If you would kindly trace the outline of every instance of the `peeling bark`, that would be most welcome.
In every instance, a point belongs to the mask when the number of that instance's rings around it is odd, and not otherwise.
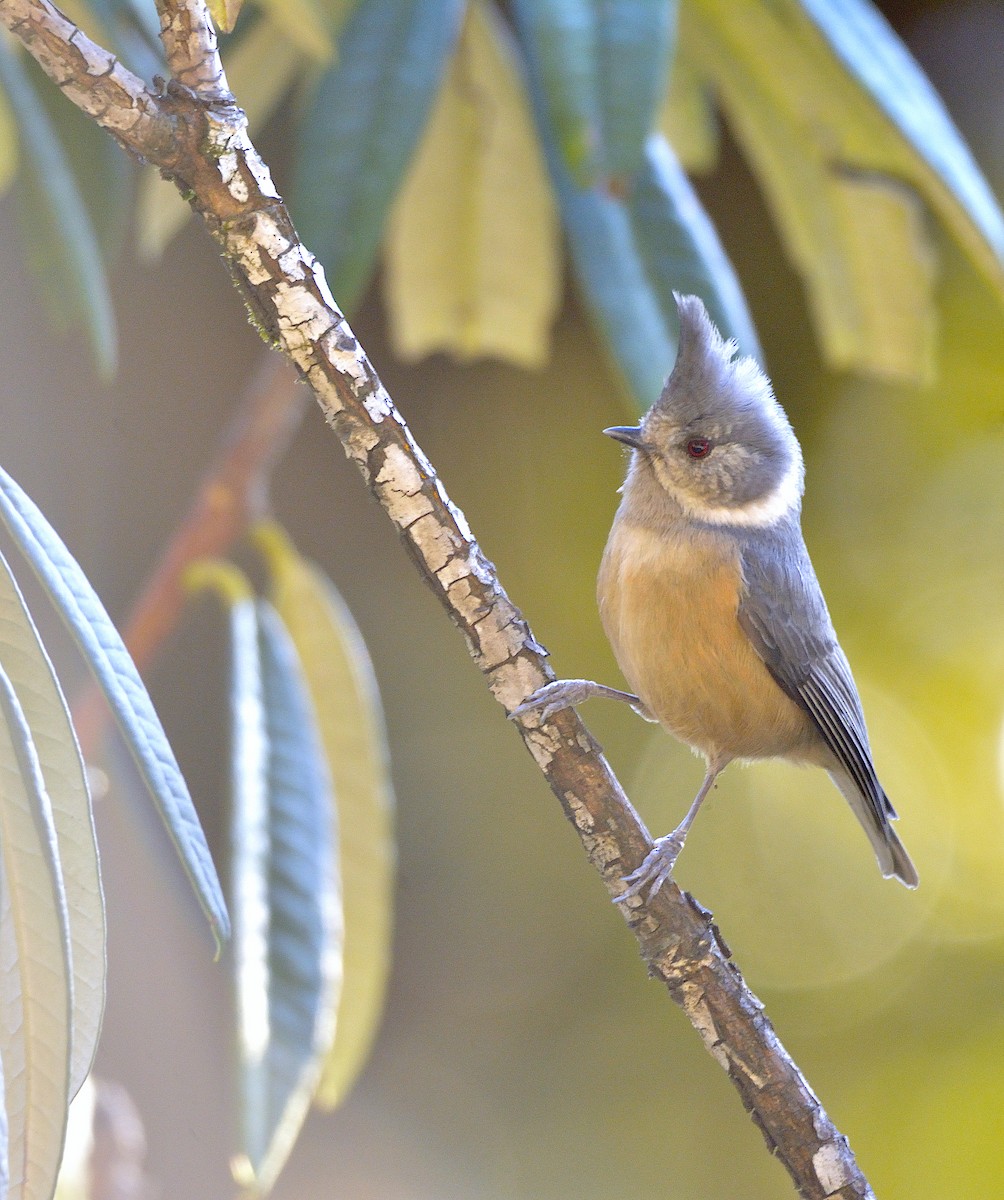
[[[206,222],[261,334],[292,361],[306,380],[342,444],[395,525],[421,575],[441,599],[498,702],[509,712],[552,674],[522,615],[504,592],[494,570],[395,407],[328,290],[322,268],[300,241],[267,170],[247,136],[244,115],[225,95],[211,94],[221,79],[207,56],[204,72],[196,61],[200,2],[160,4],[166,31],[186,51],[167,49],[191,67],[187,80],[176,79],[157,97],[65,20],[44,0],[0,0],[0,19],[16,33],[69,98],[177,184]],[[803,1198],[863,1200],[873,1195],[847,1144],[778,1040],[762,1006],[745,984],[710,916],[692,897],[667,884],[651,903],[636,898],[621,907],[653,977],[661,979],[733,1083],[772,1152],[783,1161]],[[519,730],[612,896],[624,892],[622,877],[642,861],[652,842],[593,739],[573,711],[562,712],[542,726],[530,715]]]

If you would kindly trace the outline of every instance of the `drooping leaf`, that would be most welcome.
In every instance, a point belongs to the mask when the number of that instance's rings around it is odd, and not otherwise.
[[[559,199],[575,275],[606,352],[635,407],[644,412],[658,396],[674,361],[676,336],[675,305],[667,304],[667,297],[687,279],[705,279],[713,284],[708,301],[719,300],[725,335],[741,337],[749,348],[752,325],[742,303],[735,304],[736,281],[726,256],[692,191],[683,185],[663,142],[650,140],[644,167],[646,179],[634,178],[627,200],[604,187],[580,187],[560,155],[547,115],[539,66],[531,53],[528,60],[531,97],[540,139]],[[673,231],[672,254],[656,243]],[[634,190],[640,191],[637,203],[629,198]],[[732,329],[732,320],[738,318],[740,329]]]
[[[233,30],[243,5],[243,0],[207,0],[207,6],[215,24],[221,31],[226,32]]]
[[[258,0],[258,4],[269,15],[273,39],[276,33],[310,59],[323,64],[329,62],[333,56],[335,48],[328,22],[316,0]]]
[[[51,1200],[64,1141],[69,1099],[72,1011],[72,980],[68,920],[52,812],[31,734],[12,684],[0,669],[0,985],[0,1058],[3,1064],[9,1144],[9,1200]]]
[[[725,336],[735,338],[742,353],[762,360],[762,352],[739,281],[714,228],[670,146],[660,134],[653,134],[646,143],[644,159],[628,201],[632,230],[644,268],[664,317],[675,331],[675,306],[672,291],[701,295],[714,322]]]
[[[720,133],[719,124],[712,100],[710,87],[689,56],[686,41],[681,39],[674,55],[668,86],[664,96],[659,117],[659,128],[669,143],[680,162],[689,171],[699,173],[710,171],[718,159]]]
[[[86,1080],[70,1105],[66,1132],[65,1143],[53,1200],[91,1200],[91,1159],[94,1148],[94,1126],[97,1092],[94,1079],[91,1075]]]
[[[10,104],[2,87],[0,87],[0,196],[5,195],[9,189],[17,173],[19,158],[19,149],[17,124]]]
[[[341,914],[335,866],[337,842],[331,781],[319,738],[314,710],[295,649],[276,611],[264,601],[255,602],[246,578],[231,564],[211,561],[197,564],[186,575],[187,587],[212,587],[222,598],[228,610],[231,651],[231,907],[233,915],[240,1147],[232,1165],[237,1182],[261,1195],[270,1191],[295,1142],[315,1091],[323,1058],[333,1039],[341,967]]]
[[[116,721],[142,775],[219,944],[229,935],[229,922],[219,883],[203,832],[183,778],[147,692],[120,637],[85,575],[34,503],[7,474],[0,469],[0,517],[32,567],[66,625],[106,697]]]
[[[491,354],[534,369],[546,360],[550,330],[560,299],[560,250],[554,203],[510,39],[495,7],[484,0],[472,0],[454,57],[416,155],[392,210],[385,249],[384,283],[397,351],[407,360],[445,349],[464,361]]]
[[[95,831],[85,771],[64,698],[33,621],[6,561],[0,554],[0,664],[13,686],[38,755],[40,769],[51,807],[67,909],[73,983],[72,1058],[69,1084],[70,1099],[76,1094],[91,1067],[98,1040],[105,1000],[105,915]]]
[[[297,653],[282,622],[270,604],[257,603],[259,642],[268,746],[269,922],[268,963],[269,1039],[266,1057],[266,1142],[261,1158],[253,1164],[260,1192],[270,1190],[294,1144],[315,1093],[324,1057],[332,1042],[341,976],[342,927],[341,902],[335,869],[337,839],[331,781],[321,744],[314,711]]]
[[[328,1054],[316,1100],[323,1108],[333,1108],[345,1098],[366,1061],[380,1022],[390,961],[393,913],[394,846],[392,829],[393,797],[381,708],[370,661],[359,631],[340,597],[318,568],[300,558],[282,528],[270,523],[256,529],[256,540],[267,555],[272,600],[290,633],[307,680],[337,798],[344,933],[343,982],[334,1042]]]
[[[1004,284],[1004,215],[932,84],[871,0],[845,0],[837,6],[824,0],[797,0],[827,42],[830,50],[885,114],[930,172],[928,180],[932,201],[978,265],[999,290]]]
[[[540,114],[564,166],[576,186],[587,188],[599,182],[602,166],[602,137],[599,80],[597,15],[592,0],[514,0],[513,11],[520,37],[540,89]]]
[[[337,62],[321,77],[300,133],[294,187],[294,215],[303,237],[323,263],[335,300],[351,312],[360,299],[373,270],[386,219],[440,85],[450,51],[455,44],[464,7],[463,0],[360,0],[339,38]]]
[[[599,0],[596,30],[597,79],[603,146],[603,168],[615,192],[630,191],[631,181],[642,164],[646,142],[655,126],[673,55],[678,0]]]
[[[20,130],[24,159],[18,186],[26,190],[28,198],[20,209],[28,231],[29,257],[54,315],[66,321],[82,315],[99,372],[106,378],[114,373],[117,356],[115,323],[108,284],[96,234],[64,150],[17,52],[6,39],[0,39],[0,81],[5,89]]]
[[[829,7],[789,0],[767,5],[750,0],[696,0],[682,9],[682,51],[713,84],[733,130],[760,181],[791,256],[804,277],[823,351],[831,364],[915,383],[931,378],[935,322],[934,251],[914,190],[935,210],[988,280],[1004,293],[1004,221],[967,150],[927,82],[883,20],[861,0]]]
[[[269,1096],[267,1059],[270,1039],[269,920],[268,873],[270,852],[268,802],[268,749],[254,601],[249,589],[243,596],[234,590],[228,606],[231,655],[231,871],[230,898],[233,923],[234,989],[237,1035],[238,1097],[241,1155],[234,1163],[234,1175],[243,1186],[252,1185],[269,1143]]]

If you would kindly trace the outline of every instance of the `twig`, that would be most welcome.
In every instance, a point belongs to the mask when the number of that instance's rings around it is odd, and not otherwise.
[[[91,115],[191,194],[262,331],[280,347],[308,381],[330,424],[397,528],[416,565],[462,633],[494,696],[509,712],[552,674],[538,645],[396,409],[331,296],[320,267],[300,241],[267,171],[248,139],[243,113],[233,105],[202,102],[173,85],[164,97],[123,92],[124,112]],[[625,913],[652,974],[663,981],[734,1084],[772,1151],[785,1163],[801,1195],[812,1199],[873,1197],[850,1150],[779,1041],[704,909],[674,886],[666,886],[651,904],[633,900]],[[579,834],[588,857],[614,896],[623,892],[622,876],[641,862],[651,841],[587,730],[573,712],[564,712],[541,727],[530,717],[519,725],[525,742]],[[40,63],[73,100],[90,93],[98,48],[84,50],[79,32],[56,37],[49,31]],[[35,52],[49,7],[44,0],[0,0],[0,17]],[[131,116],[138,108],[173,127],[173,144],[147,138]]]
[[[267,486],[274,463],[283,455],[302,418],[307,394],[284,359],[271,354],[255,377],[187,513],[168,544],[126,622],[122,636],[140,672],[148,668],[156,652],[176,626],[186,600],[181,581],[186,568],[196,559],[225,555],[249,526],[267,513]],[[92,754],[99,744],[106,725],[107,708],[97,688],[89,688],[73,708],[73,723],[85,755]]]

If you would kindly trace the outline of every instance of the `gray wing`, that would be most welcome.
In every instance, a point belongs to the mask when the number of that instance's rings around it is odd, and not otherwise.
[[[888,820],[897,816],[876,776],[859,696],[846,658],[837,641],[828,611],[796,521],[780,529],[749,531],[742,554],[745,585],[737,619],[778,685],[810,715],[822,738],[857,787],[879,829],[888,830]]]

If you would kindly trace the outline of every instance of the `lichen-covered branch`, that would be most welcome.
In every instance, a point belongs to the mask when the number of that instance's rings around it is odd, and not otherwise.
[[[443,602],[498,701],[509,712],[552,674],[520,611],[512,604],[458,509],[451,502],[433,468],[412,437],[328,290],[321,267],[301,242],[264,166],[247,136],[243,113],[231,103],[210,101],[174,84],[163,97],[150,97],[151,110],[172,123],[175,141],[167,147],[155,136],[139,152],[176,182],[206,220],[261,332],[299,368],[345,448],[397,528],[419,571]],[[757,999],[746,986],[708,914],[689,896],[667,885],[651,903],[633,899],[624,909],[652,975],[663,980],[733,1083],[772,1150],[786,1165],[801,1195],[812,1200],[865,1198],[873,1195],[850,1150],[776,1036]],[[522,736],[579,835],[588,856],[613,896],[623,893],[622,876],[640,863],[651,841],[591,736],[574,713],[567,710],[542,726],[531,716],[519,725]],[[71,27],[66,28],[61,56],[51,37],[38,61],[73,100],[97,82],[83,64]],[[44,0],[0,0],[0,17],[34,51],[39,42],[31,16],[12,19],[13,9],[46,18],[53,11]],[[125,117],[141,108],[141,98],[128,93],[123,99]],[[114,130],[106,105],[99,120]]]
[[[218,49],[217,36],[206,6],[203,0],[157,0],[157,8],[161,23],[161,38],[164,45],[167,63],[175,80],[202,99],[216,102],[232,100]]]

